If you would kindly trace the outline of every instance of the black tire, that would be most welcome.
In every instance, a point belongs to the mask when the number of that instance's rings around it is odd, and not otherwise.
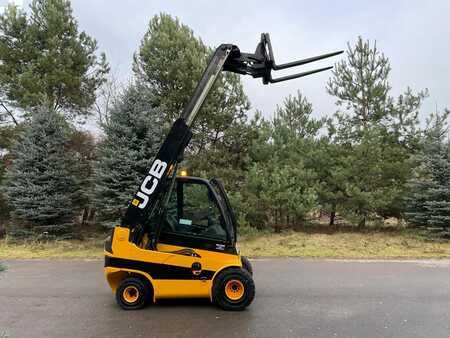
[[[153,288],[151,283],[145,276],[141,275],[131,275],[141,280],[141,282],[145,285],[147,292],[145,300],[145,306],[147,306],[151,304],[153,304]]]
[[[255,295],[255,286],[251,275],[247,270],[240,268],[228,268],[218,274],[214,281],[212,293],[213,295],[213,302],[224,310],[231,311],[241,311],[251,304]],[[237,286],[238,297],[242,291],[242,295],[237,299],[230,298],[227,289],[230,290],[230,286]]]
[[[251,276],[253,276],[253,269],[251,263],[247,257],[243,256],[241,256],[242,268],[248,271]]]
[[[135,310],[143,308],[148,303],[151,296],[151,291],[150,287],[143,282],[140,278],[134,277],[128,277],[123,279],[116,291],[116,300],[118,304],[122,309],[127,310]]]

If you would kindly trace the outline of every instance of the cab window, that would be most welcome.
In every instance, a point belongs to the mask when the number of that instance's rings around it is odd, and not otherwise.
[[[184,182],[178,181],[170,197],[166,213],[165,221],[161,232],[167,234],[172,233],[194,237],[209,238],[209,239],[225,241],[227,240],[224,221],[216,200],[210,189],[206,184],[199,182]]]

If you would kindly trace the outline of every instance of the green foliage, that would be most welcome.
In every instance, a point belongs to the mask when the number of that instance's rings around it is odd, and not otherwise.
[[[323,124],[324,120],[317,120],[313,118],[312,119],[313,109],[312,105],[299,91],[295,97],[291,95],[286,98],[282,106],[278,106],[275,112],[275,116],[273,120],[273,137],[275,143],[288,144],[293,141],[302,141],[308,138],[315,137]]]
[[[7,181],[6,190],[9,202],[13,208],[13,215],[17,218],[20,227],[31,229],[37,232],[54,232],[58,233],[68,231],[75,215],[80,207],[77,202],[80,195],[80,186],[76,175],[77,165],[73,157],[66,149],[69,127],[60,114],[54,111],[42,108],[35,111],[32,119],[25,131],[23,137],[12,150],[13,162],[7,173]]]
[[[222,177],[243,229],[250,236],[255,227],[279,230],[304,226],[317,210],[330,216],[329,225],[335,224],[336,214],[362,226],[368,221],[392,217],[400,219],[405,215],[412,224],[446,227],[450,222],[450,144],[446,138],[445,121],[449,113],[432,117],[425,134],[420,128],[418,114],[428,91],[414,92],[408,87],[399,97],[392,97],[389,80],[390,60],[378,50],[376,44],[359,38],[354,46],[348,45],[347,58],[337,63],[327,86],[328,93],[336,98],[337,113],[331,118],[315,119],[312,104],[300,93],[288,97],[276,110],[272,119],[265,121],[257,111],[251,120],[246,119],[250,106],[238,75],[225,72],[221,74],[202,108],[194,125],[194,136],[186,153],[185,164],[193,176]],[[0,194],[0,222],[8,216],[9,206],[21,229],[37,231],[68,229],[82,209],[88,214],[96,208],[103,224],[116,223],[148,168],[149,163],[163,141],[163,136],[188,103],[213,51],[185,25],[164,12],[152,18],[133,61],[134,83],[128,86],[120,97],[102,111],[104,137],[97,145],[91,135],[77,131],[65,122],[64,117],[86,114],[93,103],[108,69],[104,56],[96,57],[97,43],[84,32],[79,32],[68,0],[33,0],[29,16],[11,5],[0,19],[0,106],[4,112],[0,116],[0,123],[13,119],[14,125],[2,124],[0,131],[0,186],[6,186],[9,202]],[[11,107],[21,108],[26,118],[22,126]],[[23,138],[12,148],[23,130]]]
[[[299,226],[303,224],[307,213],[315,206],[317,197],[314,171],[311,167],[314,149],[317,142],[316,138],[323,121],[314,119],[312,115],[312,106],[299,92],[296,97],[288,97],[282,106],[278,107],[274,119],[269,123],[260,121],[260,133],[251,155],[255,164],[248,171],[244,195],[246,202],[247,221],[253,226],[262,227],[268,225],[274,227],[277,232],[285,227]]]
[[[5,152],[11,149],[14,144],[17,140],[24,128],[24,126],[20,124],[18,125],[7,124],[0,127],[0,151]]]
[[[104,53],[99,58],[96,56],[97,42],[84,32],[79,32],[77,22],[73,16],[69,0],[33,0],[30,6],[30,16],[11,4],[0,18],[0,93],[11,104],[24,109],[27,115],[35,110],[28,109],[46,104],[49,108],[67,113],[80,114],[86,114],[95,99],[95,91],[101,84],[108,69]]]
[[[221,132],[217,132],[218,137],[209,144],[203,145],[201,149],[193,150],[186,155],[186,162],[191,169],[194,175],[206,177],[217,177],[222,179],[228,190],[236,191],[241,188],[245,177],[245,173],[251,165],[251,160],[248,154],[251,150],[253,140],[257,137],[258,132],[255,128],[254,121],[247,123],[245,118],[235,120]],[[197,134],[193,137],[203,137]]]
[[[346,136],[355,138],[359,136],[358,134],[370,124],[378,123],[384,120],[387,112],[391,109],[392,104],[392,100],[389,96],[390,86],[388,81],[388,77],[391,69],[388,58],[380,53],[376,46],[376,42],[372,47],[369,41],[364,41],[360,36],[353,48],[348,42],[347,59],[338,62],[332,72],[333,76],[330,79],[327,85],[327,89],[328,93],[337,98],[336,105],[351,114],[344,114],[341,110],[338,116],[343,127],[347,127]]]
[[[16,143],[24,128],[24,124],[6,124],[0,127],[0,238],[4,231],[2,223],[6,222],[9,218],[11,207],[8,202],[3,189],[2,189],[5,184],[6,172],[7,166],[10,165],[12,159],[10,151],[15,143]]]
[[[336,213],[345,211],[344,205],[348,197],[346,190],[346,183],[349,175],[347,171],[349,167],[347,160],[348,152],[345,148],[331,141],[330,137],[321,137],[317,144],[317,146],[314,150],[314,155],[312,159],[312,166],[315,170],[317,181],[318,206],[320,210],[330,215],[329,226],[335,225],[335,221]]]
[[[2,220],[6,220],[9,215],[9,206],[7,202],[7,198],[6,197],[2,191],[0,191],[0,238],[2,230],[1,227]],[[1,188],[4,184],[5,177],[6,171],[5,160],[1,157],[0,166],[0,186]]]
[[[153,107],[153,96],[147,88],[137,85],[130,85],[125,91],[122,96],[115,104],[110,113],[108,124],[101,125],[105,136],[98,148],[98,159],[95,171],[95,187],[94,198],[95,204],[103,220],[117,222],[120,218],[124,209],[143,178],[151,160],[155,155],[162,141],[162,128],[163,116],[160,110]]]
[[[411,179],[409,183],[410,193],[406,199],[407,203],[407,210],[406,215],[410,223],[417,225],[425,225],[433,227],[441,227],[447,229],[450,225],[450,142],[447,138],[448,129],[447,122],[450,111],[447,111],[443,114],[433,114],[429,120],[424,140],[423,153],[418,156],[418,160],[419,164],[415,171],[415,177]]]
[[[150,87],[155,97],[155,104],[161,107],[166,115],[166,121],[171,122],[180,116],[184,108],[188,103],[213,51],[203,43],[200,39],[195,37],[193,31],[177,19],[165,13],[161,13],[150,20],[149,27],[142,40],[139,50],[134,57],[133,70],[138,79]],[[238,76],[231,73],[225,73],[220,75],[214,88],[207,99],[196,122],[197,128],[203,127],[214,130],[222,130],[224,126],[231,122],[230,118],[244,110],[248,109],[248,103]],[[203,143],[208,143],[208,140],[202,140]]]
[[[150,20],[148,29],[141,42],[139,50],[135,55],[133,69],[139,81],[149,87],[154,95],[155,103],[164,113],[166,126],[181,115],[182,110],[188,103],[213,51],[197,38],[189,27],[167,14],[161,13]],[[197,175],[218,176],[224,178],[226,185],[236,189],[243,180],[242,172],[248,165],[248,159],[245,155],[248,151],[254,134],[253,130],[247,122],[246,113],[250,107],[238,75],[230,73],[221,73],[199,113],[193,128],[194,135],[186,155],[189,166],[192,172]]]
[[[66,150],[72,157],[75,163],[73,169],[77,181],[81,188],[79,193],[75,202],[78,207],[83,210],[83,212],[79,222],[81,226],[92,223],[95,215],[95,209],[92,208],[93,203],[92,198],[94,183],[94,166],[96,158],[96,143],[94,137],[88,132],[80,131],[72,128],[67,143]]]
[[[377,49],[376,42],[372,46],[368,40],[364,42],[360,36],[354,47],[348,44],[347,59],[338,62],[332,72],[332,76],[328,82],[327,87],[328,93],[336,98],[336,104],[339,109],[335,117],[338,123],[335,137],[344,142],[358,143],[367,129],[375,127],[385,129],[394,134],[395,140],[405,146],[410,145],[418,135],[418,114],[423,100],[428,94],[427,89],[416,94],[409,88],[395,100],[390,94],[389,76],[391,69],[388,58]]]
[[[97,42],[84,32],[78,32],[78,24],[73,16],[70,1],[64,0],[33,0],[28,14],[12,4],[8,6],[4,14],[0,16],[0,105],[3,111],[0,116],[0,120],[3,124],[0,129],[0,149],[2,157],[1,168],[7,167],[16,154],[10,150],[35,113],[41,115],[46,112],[54,115],[55,111],[70,117],[87,114],[95,99],[95,91],[102,83],[108,68],[104,55],[96,56]],[[6,204],[5,196],[0,194],[0,218],[4,219],[8,216],[10,206],[14,207],[14,213],[21,221],[30,223],[30,227],[37,226],[46,226],[53,222],[61,223],[72,222],[73,215],[89,203],[90,159],[73,147],[77,132],[63,121],[57,122],[53,116],[46,122],[40,115],[31,124],[31,128],[37,129],[36,123],[47,123],[57,128],[64,128],[64,141],[60,143],[64,150],[64,155],[55,150],[59,155],[70,157],[72,164],[56,164],[54,169],[50,164],[37,163],[38,167],[47,166],[45,170],[57,170],[62,176],[69,168],[72,172],[67,180],[74,180],[76,186],[84,186],[83,190],[78,189],[76,194],[69,188],[65,194],[62,188],[51,191],[53,182],[33,182],[33,188],[39,193],[38,184],[45,191],[55,195],[54,199],[60,201],[62,207],[73,204],[72,210],[65,212],[47,210],[54,201],[50,199],[42,215],[42,220],[31,211],[26,212],[24,207],[15,211],[14,202]],[[31,193],[25,187],[27,169],[21,168],[24,172],[18,183],[11,181],[4,190],[12,190],[16,196],[27,196]],[[26,206],[42,203],[29,196]],[[4,185],[3,174],[0,168],[0,185]],[[33,166],[32,159],[24,160],[28,165]],[[20,123],[20,116],[26,118],[27,123]],[[19,154],[17,159],[20,163],[25,155]],[[44,125],[43,133],[48,131]],[[14,175],[21,176],[16,171]],[[22,194],[20,189],[26,189]],[[36,160],[39,155],[34,154]]]
[[[357,216],[362,227],[368,218],[385,217],[402,217],[403,206],[402,202],[406,193],[406,182],[411,176],[412,165],[411,156],[418,151],[419,130],[418,112],[423,100],[427,95],[426,91],[415,94],[409,89],[396,100],[390,95],[389,73],[391,68],[388,59],[376,48],[376,43],[372,46],[369,41],[365,42],[360,37],[354,47],[348,46],[347,59],[337,63],[327,87],[328,92],[337,98],[336,104],[339,109],[334,118],[334,122],[329,123],[329,142],[336,144],[340,158],[330,162],[337,167],[330,169],[334,172],[331,177],[338,175],[337,180],[330,183],[329,173],[320,175],[325,183],[321,186],[326,190],[321,193],[324,205],[332,205],[328,208],[333,213],[337,210],[343,210],[347,216]]]
[[[279,164],[281,163],[274,158],[271,162],[263,164],[256,164],[249,170],[247,188],[248,198],[247,203],[249,204],[248,215],[250,223],[257,226],[266,225],[271,225],[277,231],[285,227],[294,227],[302,225],[306,214],[315,206],[316,198],[314,187],[309,184],[312,180],[312,172],[307,170],[301,166],[285,165]]]
[[[343,204],[348,214],[354,213],[360,217],[360,225],[364,225],[365,217],[401,217],[400,213],[402,209],[401,202],[405,193],[404,185],[410,174],[410,164],[408,160],[408,155],[403,148],[395,145],[381,129],[371,128],[365,132],[359,143],[352,146],[348,149],[344,160],[346,164],[344,172],[345,176],[344,192],[347,198]]]
[[[415,94],[412,92],[411,88],[408,87],[406,91],[397,98],[394,105],[394,109],[390,113],[385,124],[387,128],[399,145],[406,149],[409,153],[414,154],[420,151],[421,135],[422,131],[419,126],[418,117],[423,100],[428,96],[428,89]]]
[[[161,13],[150,20],[148,29],[143,38],[138,52],[134,56],[133,70],[140,80],[149,85],[154,93],[157,105],[163,107],[169,121],[172,121],[180,116],[183,109],[189,100],[194,90],[206,63],[209,50],[200,39],[196,38],[190,28],[167,14]]]

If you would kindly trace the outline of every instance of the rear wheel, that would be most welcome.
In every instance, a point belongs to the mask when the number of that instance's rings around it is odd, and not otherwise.
[[[241,260],[243,269],[247,270],[249,273],[249,274],[253,276],[253,269],[251,264],[248,258],[244,256],[241,256]]]
[[[235,311],[240,311],[245,309],[253,301],[255,294],[255,286],[252,278],[250,274],[247,270],[240,268],[229,268],[219,273],[217,277],[215,278],[213,286],[213,302],[224,310]]]
[[[151,292],[150,288],[139,278],[133,277],[123,279],[116,291],[116,299],[118,304],[125,310],[134,310],[143,308],[148,302]]]

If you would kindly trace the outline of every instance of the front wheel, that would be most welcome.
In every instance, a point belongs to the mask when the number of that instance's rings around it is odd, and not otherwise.
[[[213,302],[223,309],[230,311],[241,311],[251,304],[255,295],[255,286],[252,277],[248,271],[241,268],[229,268],[219,273],[217,277],[215,278],[213,286]]]
[[[127,310],[134,310],[143,308],[148,302],[148,298],[150,297],[150,292],[149,287],[139,278],[131,277],[123,279],[116,291],[116,298],[117,302],[122,309]]]

